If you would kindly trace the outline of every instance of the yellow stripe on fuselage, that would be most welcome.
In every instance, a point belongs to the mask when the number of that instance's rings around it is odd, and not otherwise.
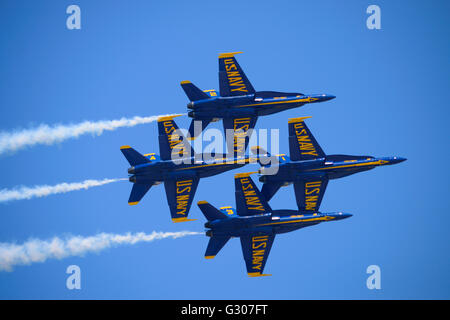
[[[334,166],[319,168],[315,169],[311,169],[311,171],[326,170],[344,168],[349,168],[363,166],[368,166],[381,165],[387,163],[387,161],[383,160],[378,160],[376,161],[372,161],[364,163],[356,163],[345,165]]]
[[[298,219],[287,221],[279,221],[262,224],[256,225],[259,226],[275,225],[284,224],[295,223],[304,222],[321,221],[325,221],[334,219],[334,217],[328,216],[324,216],[315,218],[307,219]]]
[[[258,106],[262,105],[279,104],[291,103],[304,102],[310,102],[315,101],[314,98],[309,98],[310,97],[306,98],[292,100],[282,101],[267,102],[259,103],[244,105],[236,106],[239,107]]]

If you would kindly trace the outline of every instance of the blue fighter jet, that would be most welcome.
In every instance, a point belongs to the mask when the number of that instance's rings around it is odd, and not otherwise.
[[[342,220],[353,215],[341,212],[333,213],[326,213],[291,210],[272,210],[266,200],[262,195],[248,173],[235,174],[235,188],[236,210],[230,207],[223,207],[218,209],[205,201],[199,201],[198,205],[208,221],[204,226],[209,229],[206,233],[210,238],[205,255],[206,259],[214,258],[231,237],[240,237],[241,244],[248,275],[252,277],[264,276],[263,271],[276,234],[285,233],[324,222]]]
[[[261,191],[268,202],[278,190],[283,186],[293,184],[297,203],[299,210],[309,212],[315,212],[319,207],[329,180],[340,178],[360,172],[369,170],[379,166],[397,164],[407,159],[400,157],[386,157],[376,158],[372,156],[332,155],[326,155],[314,137],[305,123],[304,120],[311,117],[293,118],[288,120],[289,134],[289,143],[290,157],[284,154],[278,155],[278,161],[270,161],[278,166],[276,171],[272,170],[267,166],[262,166],[259,171],[261,175],[259,180],[264,183]],[[253,147],[252,152],[259,155],[260,160],[264,156],[273,157],[260,147]]]
[[[234,56],[240,52],[232,53],[224,53],[219,55],[219,81],[220,93],[214,90],[202,91],[189,81],[182,81],[181,85],[190,101],[187,107],[192,110],[187,114],[192,120],[189,130],[190,138],[194,139],[206,128],[209,123],[223,119],[224,132],[232,131],[234,135],[234,139],[227,142],[228,153],[243,154],[246,149],[251,131],[255,126],[258,116],[263,116],[302,106],[307,103],[312,103],[326,101],[336,97],[328,94],[314,94],[290,93],[270,91],[256,91],[244,73]]]
[[[216,175],[245,165],[251,162],[256,162],[255,157],[227,158],[226,154],[213,154],[208,156],[195,154],[191,146],[181,132],[173,119],[176,116],[165,116],[158,119],[159,142],[160,154],[151,153],[143,155],[129,146],[121,146],[121,151],[131,166],[127,171],[131,175],[128,180],[134,184],[128,201],[129,205],[135,205],[139,202],[152,186],[164,182],[168,202],[173,222],[191,221],[196,219],[188,219],[188,215],[200,178]]]

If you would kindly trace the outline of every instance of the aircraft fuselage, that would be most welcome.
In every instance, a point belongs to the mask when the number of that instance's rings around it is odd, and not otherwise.
[[[205,224],[205,227],[211,229],[206,232],[206,236],[218,236],[222,235],[226,236],[239,237],[245,235],[254,234],[260,232],[266,234],[279,234],[318,224],[322,222],[341,220],[352,216],[351,214],[339,212],[335,213],[304,213],[294,210],[274,210],[273,213],[269,213],[253,216],[238,216],[236,214],[228,219],[210,221]]]
[[[222,155],[217,155],[213,158],[204,160],[202,159],[199,160],[193,157],[184,159],[152,162],[134,166],[128,169],[128,173],[131,174],[129,181],[137,183],[150,183],[154,181],[163,181],[168,179],[172,179],[180,177],[194,177],[203,178],[216,175],[221,173],[241,167],[249,163],[256,163],[256,157],[228,158]]]
[[[258,97],[258,93],[248,95],[233,97],[217,97],[201,100],[193,101],[188,104],[188,108],[193,110],[188,113],[189,117],[200,120],[215,118],[230,118],[238,116],[260,116],[269,115],[289,109],[302,106],[307,103],[319,102],[329,100],[334,98],[334,96],[324,94],[314,95],[309,95],[286,93],[279,92],[276,96],[266,97]]]
[[[404,161],[404,158],[396,157],[388,157],[376,158],[369,156],[356,156],[334,155],[312,160],[296,161],[287,160],[279,165],[276,175],[264,174],[269,172],[268,168],[263,167],[259,170],[261,175],[260,182],[279,181],[292,182],[310,177],[325,176],[329,179],[336,179],[364,171],[370,170],[378,166],[394,164]],[[289,157],[282,155],[283,159]],[[335,162],[332,158],[336,158]]]

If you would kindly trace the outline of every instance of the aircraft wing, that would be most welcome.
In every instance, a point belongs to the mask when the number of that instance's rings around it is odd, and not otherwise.
[[[241,173],[235,175],[235,189],[236,207],[237,211],[240,216],[248,216],[267,213],[273,211],[269,205],[258,189],[254,182],[250,177],[250,173]]]
[[[306,180],[302,180],[294,182],[294,187],[296,198],[297,204],[300,211],[309,212],[311,213],[319,211],[320,205],[328,183],[328,178],[325,176],[314,179],[313,178]]]
[[[180,178],[176,179],[165,180],[164,183],[167,199],[171,214],[172,220],[174,222],[192,221],[196,219],[187,219],[192,202],[199,182],[199,178]]]
[[[266,276],[268,274],[263,274],[263,271],[272,246],[275,236],[274,234],[257,233],[243,236],[240,237],[244,260],[245,260],[248,275],[252,277],[262,276]]]
[[[245,117],[224,118],[223,121],[224,132],[226,136],[227,149],[229,153],[235,156],[244,156],[247,147],[249,142],[252,130],[256,126],[257,116],[243,116]],[[229,139],[227,134],[228,130],[232,130],[233,134],[233,139]]]
[[[294,161],[310,160],[320,158],[324,158],[325,154],[320,146],[304,122],[304,120],[311,117],[300,117],[298,118],[291,118],[288,123],[289,129],[289,137],[290,159]]]
[[[224,53],[219,55],[219,76],[220,96],[225,97],[246,95],[256,93],[253,87],[247,78],[234,56],[235,55],[242,52],[233,52],[231,53]]]
[[[181,115],[177,115],[173,116],[167,116],[159,117],[158,120],[159,145],[160,149],[160,156],[162,160],[180,159],[193,156],[194,154],[193,150],[190,144],[181,132],[173,119],[174,118]]]

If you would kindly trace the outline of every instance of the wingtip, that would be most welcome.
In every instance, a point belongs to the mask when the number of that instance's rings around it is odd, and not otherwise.
[[[138,201],[134,202],[128,202],[128,204],[132,206],[132,205],[136,205],[140,202]]]
[[[208,259],[212,259],[216,256],[206,256],[203,258]]]
[[[235,174],[235,179],[240,178],[247,177],[251,175],[251,174],[258,173],[258,171],[256,171],[252,172],[240,173]]]
[[[177,117],[182,116],[182,114],[173,114],[175,115],[163,116],[158,118],[157,121],[159,122],[172,120]]]
[[[205,204],[208,204],[208,202],[203,200],[199,201],[198,200],[197,205]]]
[[[248,276],[251,277],[257,277],[268,276],[272,276],[272,274],[263,274],[259,272],[256,272],[252,273],[248,273]]]
[[[125,149],[129,149],[132,148],[128,145],[124,145],[120,147],[121,150]]]
[[[289,118],[288,123],[292,123],[303,122],[305,119],[312,118],[311,116],[305,116],[305,117]]]
[[[221,53],[219,54],[219,58],[227,58],[234,57],[234,55],[244,53],[242,52],[229,52],[227,53]]]
[[[181,85],[185,84],[189,84],[192,82],[188,80],[185,80],[180,82]]]
[[[177,223],[184,222],[195,221],[198,219],[189,219],[185,217],[181,217],[183,218],[172,218],[172,222]]]

